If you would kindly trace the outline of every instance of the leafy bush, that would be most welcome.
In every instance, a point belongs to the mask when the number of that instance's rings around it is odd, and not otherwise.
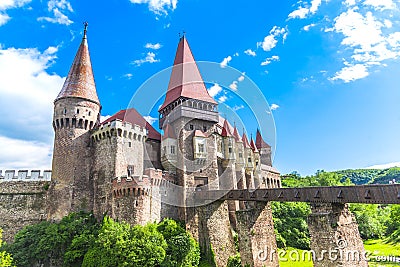
[[[13,267],[13,259],[11,255],[11,254],[4,250],[3,249],[2,233],[3,231],[0,227],[0,267]]]

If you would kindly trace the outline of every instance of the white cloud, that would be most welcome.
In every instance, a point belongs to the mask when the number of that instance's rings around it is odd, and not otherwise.
[[[126,78],[129,80],[133,78],[133,74],[131,73],[127,73],[122,76]]]
[[[137,66],[139,66],[143,64],[144,63],[155,63],[160,61],[159,59],[155,59],[156,54],[152,52],[148,52],[145,58],[143,59],[141,59],[135,60],[131,63]]]
[[[48,143],[44,143],[35,141],[29,141],[0,136],[0,146],[2,149],[2,153],[0,153],[0,170],[22,170],[47,170],[51,169],[52,151],[52,145]]]
[[[167,15],[168,13],[167,9],[168,10],[175,10],[177,6],[177,0],[130,0],[131,3],[136,4],[148,4],[149,10],[154,13],[158,15],[162,14]]]
[[[351,8],[342,13],[334,19],[334,24],[332,28],[326,31],[340,33],[343,37],[341,44],[343,45],[345,53],[350,53],[350,56],[346,57],[345,62],[346,66],[336,73],[330,80],[341,80],[349,82],[363,78],[369,75],[368,69],[374,65],[385,65],[381,62],[388,59],[397,59],[400,55],[400,32],[393,32],[391,33],[386,30],[392,28],[392,21],[374,16],[372,12],[368,10],[363,10],[359,8]],[[373,1],[368,1],[369,4],[378,3]],[[386,6],[390,2],[382,1]],[[386,28],[384,33],[382,28]],[[348,60],[352,63],[347,63]]]
[[[31,0],[0,0],[0,26],[1,26],[7,23],[11,18],[8,14],[5,13],[6,10],[15,8],[19,8],[31,2]]]
[[[251,56],[256,56],[256,52],[250,49],[248,49],[244,51],[245,54]]]
[[[228,96],[224,95],[220,97],[219,96],[218,101],[220,103],[224,103],[227,99],[227,97]]]
[[[0,12],[0,26],[1,26],[7,23],[11,18],[6,14],[1,14]]]
[[[238,81],[233,81],[229,86],[230,89],[234,91],[237,91],[238,87]]]
[[[309,31],[311,27],[313,27],[317,24],[310,24],[303,27],[304,32],[305,31]]]
[[[237,57],[238,55],[239,57],[239,53],[237,52],[233,55]]]
[[[307,8],[301,7],[296,10],[292,12],[288,15],[288,18],[291,19],[297,18],[302,19],[306,18],[306,17],[309,13],[309,9]]]
[[[153,125],[152,124],[157,121],[157,118],[156,118],[149,116],[145,116],[143,117],[149,124]]]
[[[366,169],[385,169],[393,167],[400,167],[400,162],[391,162],[393,163],[380,164],[367,167]]]
[[[161,48],[163,46],[159,43],[154,43],[156,44],[148,43],[145,45],[145,48],[157,50]]]
[[[220,64],[221,68],[225,68],[232,59],[232,58],[233,57],[229,56],[225,58],[224,58],[222,62]]]
[[[287,35],[287,31],[285,28],[277,27],[279,26],[274,26],[271,30],[269,34],[270,35],[265,36],[263,41],[257,43],[257,47],[261,46],[264,51],[270,51],[276,46],[278,41],[276,38],[282,36],[282,39],[285,40]]]
[[[238,79],[239,82],[242,82],[245,78],[244,74],[245,76],[245,73],[243,73]]]
[[[277,110],[280,106],[276,104],[271,104],[270,109],[272,111]]]
[[[265,66],[268,65],[274,61],[278,61],[280,60],[279,56],[275,55],[274,56],[267,58],[265,61],[261,62],[261,66]]]
[[[396,7],[395,3],[391,0],[367,0],[362,4],[371,6],[376,10],[380,11],[387,10],[391,10],[396,8]]]
[[[73,12],[73,10],[71,4],[66,0],[50,0],[48,3],[48,11],[53,13],[53,17],[40,17],[36,20],[41,21],[46,21],[52,23],[64,25],[69,25],[73,23],[73,21],[68,18],[68,17],[65,13],[69,12]]]
[[[209,93],[211,97],[215,97],[217,95],[222,91],[222,87],[218,84],[216,82],[213,86],[208,89],[208,93]]]
[[[345,5],[350,6],[354,6],[356,4],[356,0],[345,0],[344,3]]]
[[[369,74],[367,66],[362,64],[357,64],[353,65],[347,66],[341,69],[340,71],[336,72],[334,77],[330,78],[331,81],[340,80],[344,81],[346,83],[360,79],[367,77]]]
[[[300,7],[296,10],[292,12],[288,15],[288,19],[293,19],[297,18],[302,19],[306,18],[309,14],[315,14],[318,10],[322,2],[322,0],[313,0],[311,1],[311,5],[309,8],[304,7]]]
[[[101,123],[105,121],[112,116],[110,115],[106,115],[102,116],[101,114],[100,119],[100,121]]]
[[[50,47],[43,52],[33,48],[22,49],[12,48],[2,48],[0,47],[0,115],[2,118],[2,123],[0,126],[0,147],[2,147],[2,152],[0,156],[0,161],[5,168],[24,168],[29,169],[33,168],[37,169],[46,167],[49,170],[51,160],[50,151],[52,146],[53,136],[53,130],[51,126],[53,107],[53,102],[63,85],[64,79],[55,73],[49,74],[46,70],[53,62],[56,57],[57,47]]]
[[[244,108],[244,105],[240,105],[238,106],[236,105],[233,107],[232,108],[233,111],[237,111]]]

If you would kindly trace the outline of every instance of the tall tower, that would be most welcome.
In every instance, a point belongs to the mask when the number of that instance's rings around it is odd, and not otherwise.
[[[162,146],[163,150],[162,161],[164,168],[171,172],[176,172],[177,184],[183,188],[181,204],[190,205],[187,201],[187,196],[192,192],[195,187],[208,185],[218,187],[218,175],[216,149],[216,142],[214,134],[215,125],[218,121],[217,103],[209,94],[206,88],[186,38],[184,35],[180,38],[169,83],[164,103],[159,110],[159,127],[164,130],[164,135],[170,137],[162,139]],[[183,214],[188,210],[181,209],[180,220],[187,221],[187,215]],[[171,142],[171,136],[176,136],[177,142]],[[177,148],[170,148],[176,144]],[[172,153],[176,153],[176,155],[169,155]],[[165,161],[169,160],[169,164]]]
[[[84,34],[80,45],[72,65],[61,91],[54,102],[53,126],[55,133],[52,167],[52,182],[49,190],[48,207],[48,220],[59,220],[70,212],[82,210],[90,211],[93,207],[93,182],[90,175],[93,157],[93,149],[90,144],[90,132],[99,122],[99,117],[101,106],[97,94],[91,63],[86,35],[87,29],[87,23],[85,23]]]

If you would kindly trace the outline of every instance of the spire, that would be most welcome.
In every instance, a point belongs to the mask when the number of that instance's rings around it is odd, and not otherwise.
[[[86,99],[96,103],[100,104],[97,94],[96,89],[91,63],[86,35],[88,23],[86,21],[84,24],[84,32],[82,40],[74,60],[67,77],[65,81],[61,91],[57,97],[56,101],[60,99],[70,97],[74,97]]]
[[[260,129],[257,129],[256,140],[255,144],[258,149],[265,148],[270,148],[270,144],[269,146],[263,139],[259,130]]]
[[[232,135],[232,134],[229,127],[227,120],[225,118],[221,134],[222,137],[231,137]]]
[[[258,153],[259,152],[256,146],[252,137],[251,136],[250,146],[255,153]]]
[[[242,139],[244,147],[245,148],[251,148],[250,144],[249,143],[248,139],[245,133],[243,133]]]
[[[163,140],[168,138],[177,139],[175,132],[173,128],[169,123],[167,123],[165,128],[164,133],[162,138]]]
[[[216,104],[217,103],[209,94],[205,86],[197,65],[185,36],[184,34],[180,39],[177,50],[171,75],[165,100],[159,111],[163,109],[171,103],[181,97],[195,99]]]
[[[235,138],[236,142],[241,142],[241,139],[239,133],[238,133],[236,125],[234,127],[233,137]]]

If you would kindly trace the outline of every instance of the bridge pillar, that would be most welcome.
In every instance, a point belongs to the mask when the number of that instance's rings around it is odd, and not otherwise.
[[[243,267],[247,264],[253,267],[274,267],[279,266],[276,240],[273,223],[270,203],[262,202],[255,202],[251,207],[245,210],[240,210],[236,212],[237,218],[237,226],[239,241],[239,248]]]
[[[231,161],[226,161],[226,163],[224,162],[225,167],[223,173],[220,175],[220,189],[227,189],[229,190],[238,188],[238,184],[236,174],[235,167],[235,163]],[[236,216],[235,212],[239,209],[239,201],[233,200],[228,200],[229,217],[230,223],[233,229],[236,230]]]
[[[246,178],[245,174],[245,170],[244,167],[238,164],[236,166],[236,170],[237,188],[240,189],[247,189]],[[245,209],[245,205],[244,201],[239,201],[239,209]]]
[[[225,201],[218,200],[209,204],[192,208],[187,208],[187,212],[188,218],[187,217],[186,227],[199,242],[202,256],[205,259],[213,266],[222,267],[226,267],[228,262],[229,257],[235,255],[236,252],[229,219],[228,203]]]
[[[347,204],[333,203],[312,203],[311,208],[312,212],[308,219],[309,230],[311,237],[311,250],[315,252],[314,263],[314,267],[334,267],[338,266],[349,267],[364,267],[368,265],[365,255],[365,250],[358,230],[358,226],[353,215],[349,210]]]

